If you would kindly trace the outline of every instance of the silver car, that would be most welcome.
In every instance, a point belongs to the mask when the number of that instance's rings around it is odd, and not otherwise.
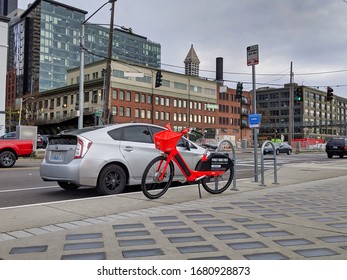
[[[40,166],[40,176],[45,181],[56,181],[61,188],[68,190],[74,190],[82,186],[96,187],[96,190],[101,194],[117,194],[123,192],[126,185],[140,185],[143,172],[146,167],[151,160],[160,154],[160,151],[156,150],[153,141],[153,134],[166,128],[150,124],[130,123],[104,126],[90,127],[71,131],[67,131],[58,135],[50,137],[44,159]],[[182,137],[176,147],[182,155],[189,166],[194,170],[205,149]],[[184,178],[178,167],[175,165],[175,181],[183,180]]]

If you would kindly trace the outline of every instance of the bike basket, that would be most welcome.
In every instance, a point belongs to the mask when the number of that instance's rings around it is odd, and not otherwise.
[[[181,133],[176,132],[167,130],[164,130],[155,134],[154,135],[154,140],[156,149],[160,150],[164,152],[168,152],[172,151],[181,137],[182,136]]]

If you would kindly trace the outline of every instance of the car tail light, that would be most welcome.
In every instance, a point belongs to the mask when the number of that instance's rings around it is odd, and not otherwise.
[[[347,151],[347,145],[345,145],[344,148],[345,151]]]
[[[75,152],[75,156],[74,157],[75,159],[79,158],[83,158],[91,146],[92,145],[92,141],[82,138],[78,137],[77,140],[77,144]]]

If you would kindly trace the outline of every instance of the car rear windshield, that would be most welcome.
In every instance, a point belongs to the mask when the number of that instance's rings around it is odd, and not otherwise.
[[[60,135],[58,136],[54,136],[50,138],[49,143],[51,145],[76,145],[77,143],[77,137],[72,135]]]
[[[345,145],[345,139],[332,139],[328,141],[328,144],[331,145]]]

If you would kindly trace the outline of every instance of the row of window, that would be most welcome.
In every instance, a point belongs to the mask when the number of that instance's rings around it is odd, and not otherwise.
[[[219,124],[221,125],[225,125],[240,126],[241,120],[238,118],[233,118],[223,117],[219,117]]]
[[[152,119],[152,110],[141,109],[137,108],[133,109],[130,107],[116,106],[112,106],[112,115],[122,117],[132,117],[133,113],[135,119],[141,118],[142,119],[148,119],[148,120]],[[169,120],[187,122],[187,113],[173,113],[161,111],[154,111],[154,119],[156,120],[171,121]],[[189,121],[192,122],[196,122],[200,123],[204,122],[206,124],[215,124],[215,116],[205,116],[193,114],[190,114]]]
[[[132,101],[132,92],[128,91],[118,90],[113,90],[112,93],[112,98],[115,100],[128,101]],[[150,104],[152,103],[152,99],[151,95],[147,95],[143,93],[134,92],[134,101],[137,102],[145,103]],[[171,102],[172,98],[166,97],[155,96],[155,105],[159,105],[169,107],[171,106]],[[176,108],[187,108],[187,103],[188,101],[183,99],[173,99],[173,107]],[[202,102],[193,101],[189,101],[189,103],[190,109],[202,110],[203,104]],[[207,104],[205,104],[205,106],[204,110],[212,110],[214,109],[209,109],[207,108]]]

